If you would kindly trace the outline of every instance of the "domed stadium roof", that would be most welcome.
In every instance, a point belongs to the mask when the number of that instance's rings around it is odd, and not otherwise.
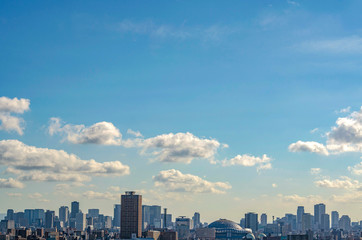
[[[226,219],[220,219],[216,221],[215,221],[210,224],[209,224],[208,228],[222,229],[226,229],[242,231],[244,230],[241,226],[234,222]]]

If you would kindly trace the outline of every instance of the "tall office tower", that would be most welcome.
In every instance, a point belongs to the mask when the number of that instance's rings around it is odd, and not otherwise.
[[[258,229],[258,214],[256,213],[250,212],[245,214],[245,227],[248,228],[253,229],[251,230],[255,233]]]
[[[309,213],[304,213],[302,216],[302,229],[301,229],[304,233],[309,230],[312,230],[313,222],[313,218],[315,217]]]
[[[240,222],[240,226],[243,228],[245,228],[245,218],[241,218]]]
[[[14,220],[14,210],[12,209],[8,209],[7,212],[7,218],[5,219],[10,220]]]
[[[138,238],[141,237],[142,231],[142,195],[136,195],[134,191],[130,191],[121,196],[121,238],[126,239],[130,239],[136,237]]]
[[[115,204],[114,207],[113,225],[113,227],[120,227],[121,223],[121,205],[119,204]]]
[[[54,228],[54,222],[55,212],[53,211],[47,210],[45,213],[45,228],[52,229],[50,228]]]
[[[339,220],[339,228],[344,230],[346,231],[350,230],[351,224],[351,220],[348,215],[343,215]]]
[[[83,212],[79,212],[76,214],[75,223],[75,228],[79,231],[83,231],[86,227],[86,214],[81,213]]]
[[[188,239],[190,235],[191,219],[183,216],[176,218],[176,230],[178,234],[178,238],[179,240],[183,240]]]
[[[199,212],[195,212],[193,218],[192,217],[193,223],[193,228],[195,229],[200,227],[200,222],[201,224],[200,219],[200,214]]]
[[[34,221],[36,226],[39,227],[43,226],[45,222],[45,213],[44,209],[35,209],[34,212],[34,217],[33,215]]]
[[[112,226],[112,217],[110,216],[105,216],[104,219],[104,228],[106,229],[110,229]]]
[[[70,218],[76,218],[76,214],[80,212],[79,209],[79,202],[75,201],[74,200],[71,204],[71,213]]]
[[[331,218],[332,228],[334,229],[338,229],[339,227],[339,213],[336,211],[332,211],[331,214]]]
[[[155,205],[152,206],[144,205],[142,207],[142,229],[148,229],[161,228],[161,206]]]
[[[267,224],[267,217],[266,213],[262,213],[264,214],[261,214],[260,221],[261,221],[261,225],[266,226]]]
[[[304,213],[304,206],[298,206],[297,211],[297,230],[300,231],[302,230],[302,217]]]
[[[320,229],[326,231],[328,231],[330,228],[330,218],[329,214],[322,214],[321,219],[321,225]]]
[[[161,214],[161,218],[163,222],[163,226],[164,228],[166,224],[166,228],[172,227],[173,223],[172,222],[172,214],[167,214],[166,212],[166,220],[165,218],[165,214]]]
[[[88,209],[88,217],[97,218],[99,217],[99,211],[100,213],[99,209]]]
[[[66,206],[61,206],[59,209],[59,220],[64,223],[63,224],[64,227],[68,226],[69,216],[69,208]]]
[[[320,229],[321,225],[321,218],[322,214],[325,214],[325,206],[326,208],[325,204],[322,203],[314,205],[314,223],[315,229]]]
[[[292,214],[285,214],[285,218],[288,225],[290,226],[290,230],[295,231],[297,228],[297,216]]]
[[[34,210],[32,209],[25,209],[24,212],[24,216],[27,222],[27,226],[32,226],[32,224],[34,221]]]

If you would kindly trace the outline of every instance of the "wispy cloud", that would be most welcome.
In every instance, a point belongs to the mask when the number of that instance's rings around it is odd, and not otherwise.
[[[362,52],[362,38],[359,36],[352,36],[348,37],[331,39],[318,40],[306,41],[295,47],[297,48],[304,51],[313,52],[325,53],[336,54],[361,54]]]

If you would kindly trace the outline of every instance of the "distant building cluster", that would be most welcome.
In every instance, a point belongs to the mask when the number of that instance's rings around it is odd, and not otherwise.
[[[171,214],[167,213],[167,209],[157,205],[142,205],[142,196],[130,191],[121,196],[121,204],[114,204],[114,217],[102,215],[99,209],[88,209],[88,213],[83,213],[80,209],[80,205],[78,201],[71,202],[71,209],[67,206],[60,206],[57,216],[54,211],[39,209],[25,209],[23,213],[8,209],[5,219],[0,221],[0,240],[107,240],[130,239],[157,240],[278,240],[362,240],[362,222],[352,222],[348,215],[339,216],[338,211],[332,211],[330,215],[326,213],[326,205],[322,203],[314,205],[314,215],[305,212],[303,206],[298,206],[296,214],[288,213],[282,218],[273,218],[270,222],[266,213],[260,214],[260,221],[257,213],[250,212],[245,214],[239,224],[226,219],[219,219],[209,224],[201,222],[200,212],[195,212],[192,218],[181,216],[177,217],[174,222]]]

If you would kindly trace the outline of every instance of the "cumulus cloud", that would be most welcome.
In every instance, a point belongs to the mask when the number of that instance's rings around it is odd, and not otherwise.
[[[155,137],[146,139],[138,144],[143,148],[142,154],[150,150],[153,156],[155,156],[156,160],[163,162],[168,162],[191,163],[193,159],[198,158],[202,158],[212,160],[217,151],[221,144],[217,140],[211,139],[199,138],[188,132],[184,133],[178,133],[174,134],[172,133],[159,135]]]
[[[289,147],[289,151],[294,152],[312,152],[317,153],[322,155],[337,154],[348,152],[362,152],[362,108],[358,111],[352,112],[351,114],[345,117],[338,118],[336,122],[336,126],[332,127],[330,131],[326,133],[327,140],[325,145],[317,142],[307,142],[299,141],[290,145]]]
[[[30,100],[28,99],[20,98],[22,99],[15,98],[11,99],[6,97],[0,97],[0,122],[1,120],[0,130],[13,131],[17,132],[20,136],[21,135],[23,134],[24,126],[24,120],[18,116],[14,116],[13,114],[23,114],[24,112],[29,110]]]
[[[2,140],[0,143],[0,164],[8,167],[6,171],[13,174],[18,175],[19,179],[25,181],[89,181],[91,176],[117,176],[128,175],[130,171],[129,166],[125,165],[118,161],[108,162],[97,162],[93,159],[89,160],[83,160],[73,154],[69,154],[62,150],[57,150],[45,148],[38,148],[33,146],[29,146],[17,140]]]
[[[269,169],[272,168],[270,161],[272,159],[265,154],[261,157],[256,157],[251,155],[245,154],[243,155],[237,155],[237,156],[233,158],[228,160],[226,159],[222,161],[222,166],[230,166],[239,165],[247,167],[257,166],[257,170]]]
[[[279,186],[275,183],[273,183],[272,186],[273,188],[277,188]]]
[[[20,198],[22,197],[22,193],[7,193],[7,194],[9,197]]]
[[[110,200],[115,200],[119,199],[120,195],[120,194],[108,192],[99,192],[91,191],[87,191],[82,194],[84,198],[91,199]]]
[[[321,155],[329,155],[329,153],[325,146],[323,144],[316,142],[310,141],[308,142],[298,141],[295,143],[290,144],[288,148],[290,152],[312,152],[317,153]]]
[[[357,180],[352,180],[351,178],[344,176],[343,176],[339,179],[332,180],[328,179],[319,180],[315,182],[315,185],[319,187],[330,188],[349,189],[361,189],[362,191],[362,184]]]
[[[136,137],[143,137],[143,135],[139,132],[141,131],[135,131],[131,129],[129,129],[128,128],[127,133]]]
[[[320,196],[316,195],[301,196],[297,194],[288,195],[284,195],[280,194],[278,195],[283,201],[299,203],[301,204],[310,203],[320,202],[322,199]]]
[[[189,174],[184,174],[180,171],[173,169],[162,171],[157,175],[152,177],[156,187],[160,187],[165,189],[166,191],[177,192],[203,193],[208,193],[223,194],[226,190],[231,188],[230,184],[226,182],[211,182],[203,179],[197,176]]]
[[[338,113],[349,113],[351,109],[351,108],[349,105],[348,107],[341,109],[337,111],[334,112]]]
[[[6,179],[0,178],[0,188],[23,188],[24,186],[25,185],[21,182],[17,180],[12,178]]]
[[[362,202],[362,191],[353,191],[355,192],[350,192],[340,195],[332,195],[331,198],[332,201],[340,203],[355,204],[360,204],[358,205],[359,207]]]
[[[310,172],[312,175],[317,175],[321,173],[321,169],[319,168],[312,168],[311,167]]]
[[[89,144],[112,145],[120,145],[121,143],[122,134],[120,132],[112,123],[103,121],[104,122],[99,122],[87,127],[84,125],[75,125],[69,124],[63,125],[63,124],[60,118],[51,118],[49,126],[48,131],[50,135],[59,134],[63,135],[65,140],[75,144]]]
[[[359,163],[352,167],[350,167],[352,166],[348,167],[349,172],[350,170],[352,174],[358,175],[362,175],[362,162]]]

